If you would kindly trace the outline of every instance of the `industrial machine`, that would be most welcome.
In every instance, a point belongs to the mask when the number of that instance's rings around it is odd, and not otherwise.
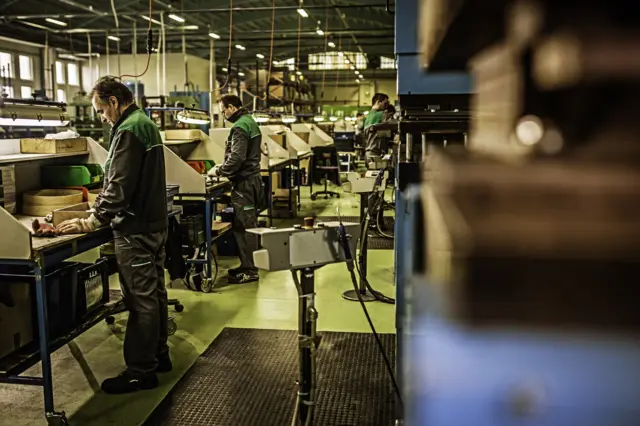
[[[316,350],[320,343],[320,339],[316,332],[318,313],[315,307],[315,270],[328,264],[352,261],[351,253],[355,253],[361,225],[356,223],[328,222],[305,228],[298,226],[283,229],[263,228],[252,229],[247,231],[260,236],[262,249],[254,252],[254,260],[256,267],[269,271],[291,270],[294,282],[299,293],[299,329],[300,375],[298,397],[296,404],[293,424],[303,426],[312,425],[315,400],[315,390],[316,384],[315,369]]]
[[[527,0],[479,1],[397,0],[395,25],[416,43],[413,59],[399,49],[398,74],[401,101],[407,129],[417,124],[419,115],[439,114],[430,99],[408,98],[409,85],[417,88],[440,72],[455,72],[460,79],[470,70],[467,130],[454,114],[466,112],[452,100],[440,123],[450,131],[459,123],[459,137],[440,135],[441,143],[427,143],[421,170],[413,172],[414,185],[406,185],[397,200],[396,257],[398,292],[397,318],[399,358],[398,372],[407,406],[405,424],[445,426],[542,424],[547,425],[634,426],[639,416],[640,341],[637,336],[639,316],[632,290],[640,277],[640,224],[637,200],[640,189],[637,106],[638,78],[632,52],[640,18],[636,5],[628,2]],[[415,131],[405,141],[405,159],[415,158]],[[603,108],[603,98],[617,101]],[[396,180],[402,188],[402,169]],[[405,31],[412,22],[416,31]],[[442,88],[450,78],[441,77]]]
[[[110,127],[102,122],[96,115],[90,100],[89,100],[85,91],[79,91],[73,98],[70,106],[74,108],[75,115],[74,113],[72,120],[72,125],[78,134],[82,136],[92,137],[96,140],[103,139],[105,142],[109,140]],[[108,149],[108,146],[104,147]]]

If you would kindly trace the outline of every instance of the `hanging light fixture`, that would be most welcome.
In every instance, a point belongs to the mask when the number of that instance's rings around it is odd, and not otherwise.
[[[286,124],[291,124],[296,122],[297,120],[296,116],[294,115],[285,115],[281,117],[281,121]]]
[[[321,115],[316,115],[318,116],[314,116],[313,120],[316,122],[323,122],[325,119],[325,117]]]
[[[324,35],[324,31],[321,29],[320,24],[321,26],[321,21],[318,21],[317,30],[316,28],[316,33],[321,36]]]
[[[334,48],[336,47],[335,43],[333,41],[329,41],[328,44],[329,47]]]
[[[269,122],[271,118],[268,114],[260,113],[254,113],[252,116],[254,120],[258,123],[264,123]]]
[[[70,117],[66,111],[66,104],[47,101],[39,101],[16,99],[12,99],[2,96],[0,99],[0,126],[24,126],[31,127],[35,126],[52,127],[62,127],[68,125],[70,121]]]
[[[205,125],[210,123],[210,117],[208,111],[192,108],[184,108],[184,110],[179,112],[177,116],[178,121],[187,124]]]
[[[329,119],[332,122],[334,122],[338,121],[338,117],[334,116],[330,116]]]

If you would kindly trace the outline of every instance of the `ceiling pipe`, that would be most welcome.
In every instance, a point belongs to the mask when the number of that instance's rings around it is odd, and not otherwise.
[[[208,8],[188,9],[180,10],[179,13],[183,15],[190,14],[244,12],[258,12],[273,11],[272,6],[266,7],[249,7],[219,8]],[[61,18],[66,19],[95,17],[97,13],[58,13],[56,14],[5,15],[4,20],[22,20],[52,18]],[[337,5],[333,4],[315,5],[304,5],[305,10],[324,9],[328,8],[339,9],[379,8],[384,9],[387,3],[367,3],[365,4],[353,4]],[[275,6],[276,11],[296,11],[300,6]],[[105,17],[111,14],[104,12],[97,12]],[[152,15],[160,15],[161,11],[153,11]],[[141,11],[136,14],[148,14],[148,11]],[[134,13],[126,13],[119,16],[129,16]]]
[[[330,29],[328,34],[337,35],[348,35],[360,32],[364,34],[369,34],[377,32],[393,32],[395,27],[391,27],[370,29],[362,28],[348,28]],[[63,34],[69,34],[93,32],[103,33],[110,30],[103,28],[82,28],[54,30],[47,27],[42,26],[42,29],[47,29],[53,32]],[[189,35],[208,35],[209,29],[187,30],[176,29],[173,31],[165,31],[169,35],[180,35],[184,32]],[[242,34],[270,34],[271,30],[251,30],[249,31],[242,31]],[[297,35],[298,31],[296,28],[289,30],[278,30],[278,34],[293,34]],[[311,30],[301,31],[302,35],[313,35],[315,39],[318,37],[315,29]],[[132,29],[124,28],[119,30],[121,34],[133,33]],[[26,21],[20,21],[26,24]]]

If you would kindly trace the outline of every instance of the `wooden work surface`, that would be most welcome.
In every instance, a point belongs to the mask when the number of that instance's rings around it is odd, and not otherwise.
[[[36,237],[32,235],[32,251],[40,251],[60,245],[71,242],[71,241],[83,238],[86,234],[73,234],[69,235],[64,235],[48,238],[50,237]],[[14,217],[29,230],[33,230],[31,224],[34,218],[42,222],[44,222],[44,218],[40,217],[21,215],[15,215]]]

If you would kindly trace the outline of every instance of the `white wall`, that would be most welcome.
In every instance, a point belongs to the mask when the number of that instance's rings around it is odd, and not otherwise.
[[[137,79],[144,84],[144,91],[146,96],[168,95],[168,93],[174,91],[176,86],[178,91],[185,91],[185,75],[184,58],[180,53],[171,54],[166,54],[166,85],[162,84],[162,60],[158,61],[155,54],[151,56],[148,70],[144,76]],[[83,72],[84,89],[89,92],[96,80],[102,76],[118,74],[118,58],[114,55],[110,55],[107,68],[107,58],[103,56],[93,61],[93,72],[90,72],[88,61],[84,63]],[[199,90],[204,92],[209,91],[209,61],[188,54],[187,58],[188,74],[189,81],[195,85]],[[147,60],[147,54],[137,54],[136,67],[134,65],[133,55],[120,55],[120,73],[129,75],[140,74],[144,71]],[[160,85],[158,85],[158,62],[160,71],[159,75]],[[130,77],[123,77],[124,80],[135,80]],[[164,87],[166,87],[166,93],[162,93]]]

